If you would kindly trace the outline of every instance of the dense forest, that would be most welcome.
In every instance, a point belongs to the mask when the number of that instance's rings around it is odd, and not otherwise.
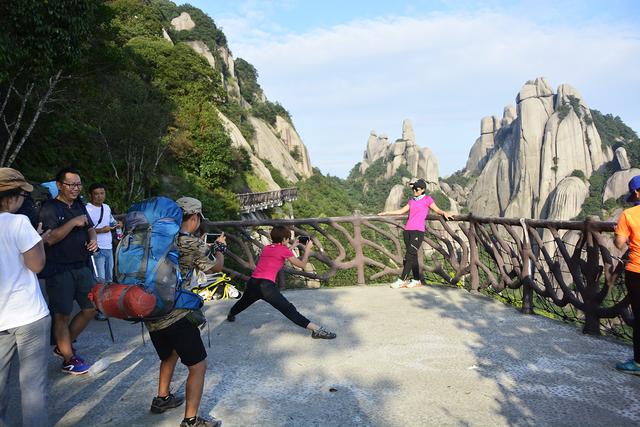
[[[226,37],[209,16],[189,5],[178,6],[167,0],[61,1],[50,3],[33,0],[0,3],[0,19],[3,29],[0,39],[0,117],[5,125],[0,128],[1,165],[16,167],[32,181],[47,181],[63,166],[73,165],[81,171],[84,183],[105,182],[109,190],[109,203],[120,212],[133,201],[155,194],[174,196],[189,194],[202,199],[209,216],[213,218],[237,218],[238,208],[234,193],[252,190],[250,184],[260,187],[252,173],[247,153],[233,147],[217,113],[221,111],[235,123],[248,140],[254,133],[247,119],[251,107],[241,107],[244,98],[257,107],[250,113],[273,123],[277,113],[290,121],[289,113],[278,103],[254,101],[263,97],[255,67],[238,58],[240,97],[231,97],[225,89],[222,78],[231,78],[216,48],[211,50],[217,58],[215,70],[199,55],[180,40],[202,40],[212,47],[226,46]],[[197,25],[192,31],[171,31],[170,20],[187,10]],[[162,38],[166,28],[175,43]]]

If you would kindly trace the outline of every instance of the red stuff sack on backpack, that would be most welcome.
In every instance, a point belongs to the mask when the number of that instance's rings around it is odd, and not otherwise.
[[[141,319],[149,316],[156,306],[156,296],[145,291],[143,287],[139,285],[119,284],[113,283],[105,284],[97,283],[92,289],[88,296],[90,300],[98,310],[107,316],[122,319]]]

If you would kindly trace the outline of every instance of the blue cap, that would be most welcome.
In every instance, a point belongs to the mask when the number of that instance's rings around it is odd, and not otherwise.
[[[630,194],[625,198],[625,201],[630,202],[631,202],[635,201],[636,197],[636,190],[640,189],[640,175],[636,175],[638,176],[634,176],[629,182],[628,185]]]

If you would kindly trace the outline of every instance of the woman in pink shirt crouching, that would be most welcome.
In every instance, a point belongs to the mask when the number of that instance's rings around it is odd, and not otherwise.
[[[303,269],[307,264],[311,248],[313,244],[311,240],[306,243],[303,258],[298,260],[289,247],[289,239],[292,231],[284,226],[274,226],[270,233],[272,244],[265,246],[261,253],[255,269],[240,300],[232,307],[226,319],[231,322],[235,321],[235,316],[260,299],[266,301],[297,325],[312,331],[312,338],[321,339],[334,339],[336,334],[326,330],[322,327],[311,322],[297,311],[296,307],[283,296],[275,282],[277,274],[287,260],[293,265]]]

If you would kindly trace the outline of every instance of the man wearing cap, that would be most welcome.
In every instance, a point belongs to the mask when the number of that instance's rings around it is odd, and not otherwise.
[[[629,250],[629,259],[625,266],[625,281],[634,318],[633,325],[633,338],[634,358],[617,364],[616,369],[626,373],[640,375],[640,175],[632,178],[629,183],[629,193],[625,200],[635,206],[622,211],[615,230],[615,246],[619,249],[624,249],[628,244]]]
[[[161,361],[157,396],[153,398],[150,411],[154,413],[161,413],[181,405],[185,399],[174,395],[170,391],[171,380],[178,358],[187,367],[189,372],[185,388],[186,393],[185,415],[180,427],[217,427],[221,425],[221,421],[215,419],[211,420],[198,416],[198,411],[202,394],[207,364],[206,360],[207,354],[198,327],[206,322],[202,310],[175,309],[159,320],[145,323],[149,331],[152,342]],[[202,213],[202,204],[199,200],[189,197],[182,197],[176,201],[183,213],[181,228],[178,236],[179,266],[183,281],[187,282],[195,269],[207,272],[218,272],[222,270],[226,248],[224,235],[220,236],[211,250],[202,239],[195,236],[205,218]]]
[[[76,340],[89,323],[96,313],[94,306],[88,298],[88,294],[95,282],[93,270],[90,266],[90,256],[98,249],[96,233],[89,215],[79,196],[82,189],[82,183],[79,172],[73,168],[64,168],[56,174],[56,183],[58,193],[55,199],[48,200],[42,205],[39,216],[45,230],[51,230],[45,245],[47,261],[41,276],[45,278],[46,288],[50,307],[53,312],[53,328],[56,344],[53,351],[56,356],[63,359],[62,372],[76,375],[87,373],[90,367],[71,345]],[[78,304],[81,310],[71,319],[74,299]]]
[[[16,169],[0,168],[0,425],[8,425],[7,412],[8,397],[14,390],[7,390],[9,373],[14,355],[19,367],[19,376],[22,410],[22,426],[45,426],[50,424],[47,414],[47,346],[51,321],[48,308],[40,289],[36,274],[40,272],[45,264],[45,253],[41,236],[35,230],[26,216],[16,213],[33,188]]]
[[[452,215],[440,209],[431,197],[425,194],[426,188],[426,181],[423,179],[418,179],[409,183],[415,196],[410,198],[407,204],[398,210],[381,212],[377,215],[402,215],[409,212],[408,218],[404,228],[403,234],[406,252],[403,264],[403,270],[399,278],[391,284],[391,288],[409,287],[413,287],[421,285],[421,280],[418,259],[418,253],[422,243],[425,231],[425,221],[428,215],[430,209],[447,219],[453,219]],[[414,278],[409,282],[409,276],[411,272]]]

